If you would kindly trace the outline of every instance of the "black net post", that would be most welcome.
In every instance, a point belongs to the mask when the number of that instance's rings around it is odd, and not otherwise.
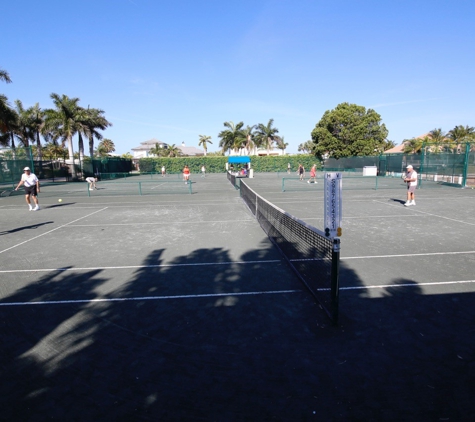
[[[340,238],[333,238],[332,258],[331,279],[331,318],[334,324],[338,324],[339,302],[339,277],[340,255]]]

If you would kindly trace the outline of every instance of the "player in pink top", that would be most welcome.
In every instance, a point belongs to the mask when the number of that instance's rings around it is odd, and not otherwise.
[[[316,180],[316,165],[314,164],[311,169],[310,172],[310,179],[306,182],[309,183],[319,183]]]

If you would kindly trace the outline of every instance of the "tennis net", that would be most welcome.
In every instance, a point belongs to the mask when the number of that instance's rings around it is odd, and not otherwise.
[[[240,181],[240,179],[234,174],[229,171],[227,173],[227,177],[228,179],[235,188],[236,190],[239,189]]]
[[[338,319],[338,310],[339,288],[338,284],[339,262],[339,251],[340,239],[327,237],[323,232],[309,225],[277,207],[253,191],[245,182],[241,180],[240,187],[240,195],[267,235],[280,251],[288,263],[303,283],[317,300],[333,322],[336,323]]]

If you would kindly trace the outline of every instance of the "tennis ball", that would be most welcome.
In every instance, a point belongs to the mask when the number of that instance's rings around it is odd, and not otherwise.
[[[62,199],[57,199],[59,200],[57,201],[61,203],[62,201]]]

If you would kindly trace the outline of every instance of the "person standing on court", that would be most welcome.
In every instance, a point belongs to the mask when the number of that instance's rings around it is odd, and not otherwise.
[[[415,191],[417,187],[418,180],[418,176],[416,171],[414,170],[412,165],[408,165],[406,169],[407,169],[406,176],[403,181],[407,183],[407,200],[404,206],[414,206],[416,205],[415,200]]]
[[[17,191],[21,185],[24,185],[25,193],[25,199],[30,211],[36,211],[40,209],[37,196],[40,191],[40,186],[39,181],[35,174],[31,172],[30,167],[25,167],[21,179],[15,190]],[[31,201],[32,197],[35,207],[32,206]]]
[[[201,177],[206,177],[206,169],[205,165],[202,165],[201,169],[202,175]]]
[[[317,183],[316,178],[316,165],[314,164],[311,169],[310,172],[310,177],[307,183]]]
[[[89,183],[89,189],[90,191],[95,190],[97,190],[96,185],[96,183],[98,179],[95,177],[88,177],[84,180]]]
[[[291,172],[291,165],[292,164],[288,163],[287,168],[287,173],[290,174]]]
[[[162,177],[165,177],[166,171],[166,170],[165,166],[162,166],[161,171]]]
[[[189,179],[190,173],[189,167],[186,164],[183,170],[183,175],[185,182],[185,184],[187,184]]]
[[[302,181],[304,177],[305,171],[304,166],[301,164],[299,164],[297,172],[299,175],[300,181]]]

